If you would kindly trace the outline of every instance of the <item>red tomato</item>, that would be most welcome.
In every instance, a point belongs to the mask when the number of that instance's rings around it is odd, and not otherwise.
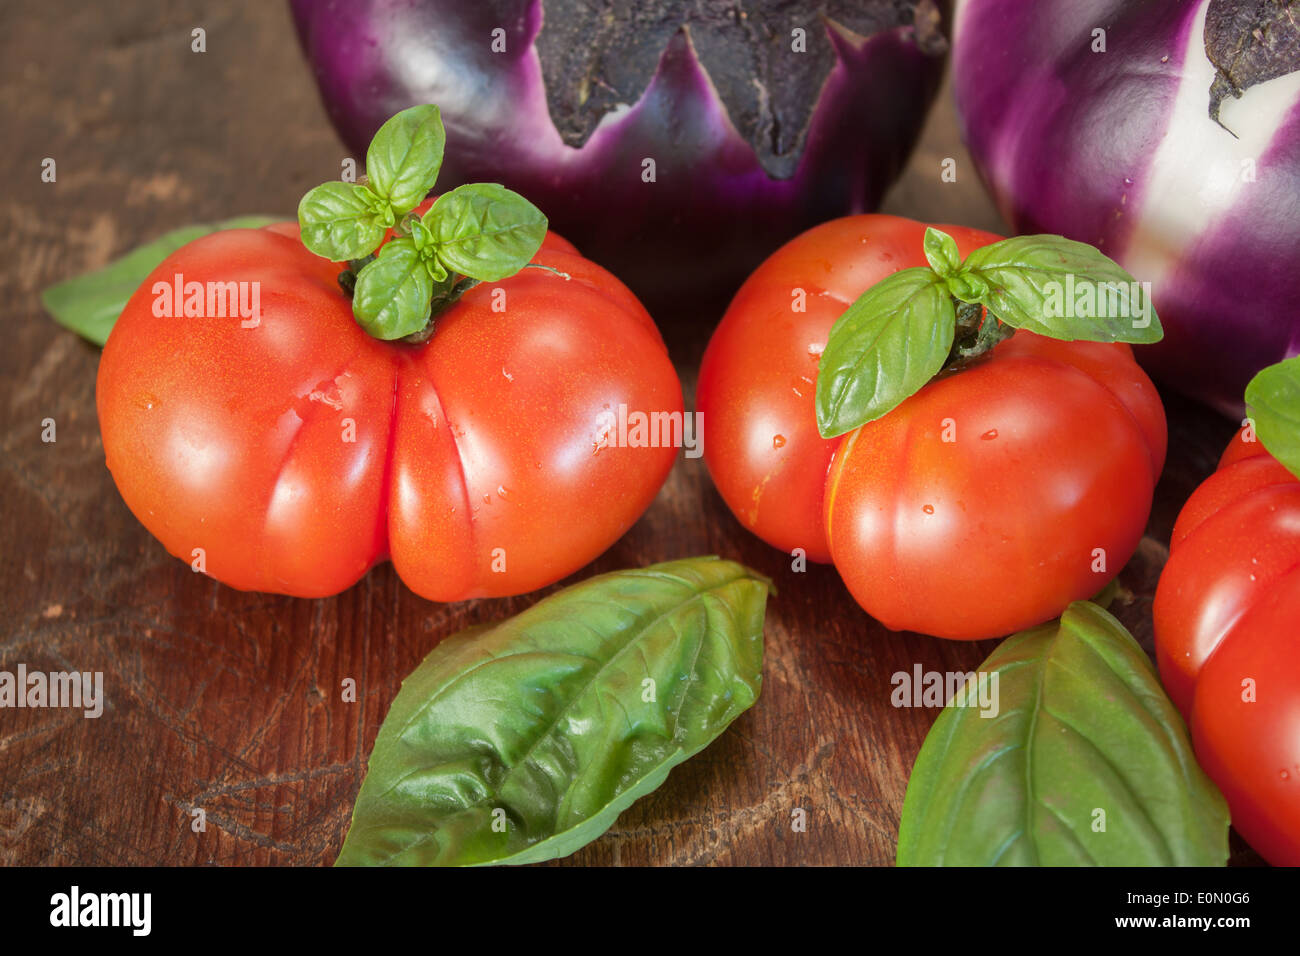
[[[823,439],[817,431],[814,394],[817,365],[832,325],[848,305],[875,282],[902,268],[926,265],[922,245],[926,224],[889,216],[867,215],[840,219],[812,229],[780,249],[753,274],[737,295],[705,352],[697,397],[706,433],[705,458],[720,493],[743,524],[782,550],[802,548],[811,560],[833,561],[860,605],[887,626],[964,640],[1001,636],[1057,616],[1070,601],[1094,595],[1133,554],[1144,528],[1165,452],[1166,426],[1158,395],[1125,344],[1063,343],[1020,331],[971,368],[930,383],[886,416],[838,439]],[[940,226],[955,239],[963,256],[999,237],[964,227]]]
[[[336,279],[341,267],[305,250],[292,223],[261,230],[230,230],[201,238],[170,255],[132,297],[106,344],[98,376],[97,403],[107,464],[127,505],[170,552],[235,588],[311,596],[337,594],[387,557],[412,591],[438,601],[524,593],[559,579],[592,560],[624,533],[652,501],[676,458],[673,447],[615,447],[608,430],[621,404],[641,413],[682,412],[680,385],[655,325],[638,300],[616,279],[552,233],[533,260],[570,276],[537,269],[473,288],[437,319],[433,337],[419,346],[375,340],[358,327]],[[178,274],[187,282],[259,282],[261,318],[253,329],[234,318],[156,318],[153,286]]]
[[[1276,865],[1300,864],[1300,482],[1243,429],[1227,448],[1218,468],[1190,497],[1175,523],[1168,562],[1160,579],[1153,608],[1158,668],[1167,691],[1188,719],[1198,760],[1228,799],[1234,826],[1261,855]]]

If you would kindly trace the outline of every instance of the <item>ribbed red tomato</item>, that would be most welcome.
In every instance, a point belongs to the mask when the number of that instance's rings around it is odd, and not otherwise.
[[[1228,446],[1217,469],[1187,501],[1174,527],[1168,560],[1158,586],[1153,609],[1158,667],[1166,689],[1189,721],[1198,760],[1228,799],[1234,826],[1259,853],[1274,864],[1300,865],[1300,482],[1243,428]]]
[[[1056,341],[1020,331],[980,362],[929,384],[883,417],[837,439],[822,439],[817,428],[814,392],[819,358],[835,319],[866,289],[898,269],[927,265],[922,246],[926,224],[890,216],[866,215],[836,220],[808,231],[776,252],[752,275],[736,296],[706,351],[698,389],[706,461],[723,498],[746,527],[782,550],[802,549],[812,560],[833,562],[860,605],[886,626],[961,640],[1001,636],[1055,617],[1072,601],[1094,595],[1130,558],[1143,532],[1165,453],[1166,425],[1159,396],[1125,344]],[[964,255],[999,238],[978,230],[942,225]]]
[[[613,544],[647,508],[672,466],[677,451],[669,446],[611,447],[606,432],[620,405],[645,413],[682,413],[681,388],[658,331],[645,309],[619,281],[551,233],[533,261],[547,266],[474,287],[438,318],[432,338],[420,345],[378,341],[359,328],[336,279],[340,266],[313,255],[298,241],[296,223],[259,230],[229,230],[198,239],[170,255],[135,293],[107,341],[98,374],[97,403],[107,464],[127,505],[169,551],[235,588],[312,596],[336,594],[387,557],[412,591],[439,601],[527,592],[575,571]],[[255,328],[242,327],[241,318],[158,318],[152,286],[178,274],[187,282],[258,282],[262,314]]]

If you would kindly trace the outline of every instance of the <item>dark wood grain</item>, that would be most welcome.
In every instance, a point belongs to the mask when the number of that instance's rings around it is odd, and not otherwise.
[[[307,187],[336,176],[343,150],[327,123],[281,4],[271,2],[94,4],[49,0],[37,6],[7,5],[0,17],[0,109],[8,122],[0,216],[5,347],[0,350],[0,669],[104,671],[107,706],[98,721],[60,710],[0,710],[0,864],[329,864],[339,849],[373,738],[401,680],[438,640],[468,625],[514,614],[539,596],[438,606],[413,596],[386,565],[337,598],[313,601],[237,592],[199,576],[165,553],[124,507],[104,466],[94,403],[97,350],[56,327],[40,309],[39,289],[96,266],[175,226],[247,213],[290,213]],[[918,663],[930,670],[972,670],[993,647],[885,632],[858,608],[828,567],[791,572],[788,559],[745,532],[725,509],[700,460],[682,459],[646,516],[611,550],[578,576],[678,557],[716,552],[773,576],[780,593],[768,606],[766,683],[761,701],[703,754],[675,770],[665,785],[622,815],[608,835],[564,862],[586,864],[887,864],[892,862],[900,809],[910,765],[936,713],[890,707],[890,675]],[[1172,451],[1145,542],[1121,578],[1134,594],[1118,615],[1150,647],[1150,597],[1177,507],[1212,466],[1233,424],[1171,399]],[[916,156],[885,209],[918,218],[1002,228],[958,142],[949,92],[945,91]],[[689,398],[708,333],[724,302],[682,308],[664,330]],[[207,53],[190,52],[190,30],[207,29]],[[957,159],[958,182],[940,182],[940,161]],[[57,159],[57,183],[40,182],[42,158]],[[344,678],[358,682],[357,703],[340,699]],[[807,811],[807,833],[791,831],[795,808]],[[45,418],[56,420],[57,442],[40,440]],[[207,814],[204,833],[190,827],[196,808]]]

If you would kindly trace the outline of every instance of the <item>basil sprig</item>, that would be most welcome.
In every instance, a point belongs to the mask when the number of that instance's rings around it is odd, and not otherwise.
[[[390,340],[424,335],[435,306],[443,308],[478,281],[498,281],[520,271],[535,256],[547,232],[548,220],[532,203],[498,183],[465,184],[440,197],[422,217],[410,214],[434,187],[443,161],[445,133],[438,108],[430,104],[403,110],[381,126],[366,151],[366,183],[324,183],[305,194],[298,208],[302,241],[309,250],[332,261],[353,263],[370,259],[353,274],[351,267],[341,278],[345,288],[353,291],[353,312],[358,323],[376,338]],[[383,245],[390,229],[396,237]],[[379,256],[368,259],[382,245]]]
[[[1228,809],[1221,794],[1195,761],[1186,725],[1162,689],[1148,657],[1119,621],[1094,603],[1073,602],[1059,620],[1019,633],[1001,644],[941,713],[922,745],[908,784],[901,815],[897,857],[899,866],[1082,865],[1225,865],[1228,853]]]
[[[1245,395],[1249,415],[1254,424],[1256,436],[1268,452],[1293,474],[1300,478],[1300,355],[1267,367],[1254,376],[1246,388]]]
[[[557,592],[510,619],[444,639],[404,681],[379,731],[337,865],[462,865],[535,862],[568,855],[601,835],[628,806],[663,783],[671,769],[708,745],[758,698],[761,683],[764,614],[770,583],[737,563],[705,556],[598,576]]]
[[[1063,340],[1142,343],[1159,342],[1163,331],[1145,289],[1128,272],[1093,247],[1053,235],[1021,236],[980,247],[962,262],[955,240],[944,232],[930,227],[925,233],[924,250],[929,266],[902,270],[883,279],[850,305],[833,327],[821,359],[816,388],[816,409],[819,431],[826,438],[838,436],[885,415],[946,367],[957,368],[1006,337],[993,331],[1003,326]]]
[[[315,254],[336,262],[362,258],[377,249],[389,229],[397,225],[433,188],[442,164],[446,136],[437,106],[421,105],[402,111],[385,122],[376,133],[367,150],[366,169],[367,183],[327,182],[309,191],[301,200],[298,211],[302,242]]]

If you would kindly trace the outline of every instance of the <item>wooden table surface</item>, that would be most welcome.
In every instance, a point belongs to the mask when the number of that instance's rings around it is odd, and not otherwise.
[[[125,508],[105,467],[93,399],[98,350],[56,326],[39,306],[38,292],[55,281],[100,266],[170,228],[247,213],[291,214],[306,188],[335,176],[344,150],[329,126],[281,3],[251,0],[221,4],[120,2],[111,6],[48,0],[0,12],[0,108],[15,139],[0,154],[5,192],[0,201],[0,293],[8,342],[0,350],[0,669],[104,671],[106,706],[98,721],[64,710],[0,710],[0,864],[330,864],[340,848],[371,744],[400,682],[436,642],[461,628],[518,612],[540,596],[439,605],[415,597],[385,565],[339,596],[317,601],[237,592],[196,574],[166,553]],[[704,753],[674,770],[664,786],[626,811],[608,834],[564,862],[582,864],[890,864],[909,767],[937,712],[889,705],[895,671],[974,669],[996,643],[963,644],[886,631],[860,611],[829,567],[793,574],[787,557],[745,532],[725,508],[700,460],[681,459],[651,509],[625,537],[576,577],[706,552],[737,559],[774,578],[780,592],[768,610],[766,679],[761,700]],[[1171,452],[1145,541],[1121,577],[1134,599],[1113,609],[1150,650],[1150,599],[1177,507],[1208,472],[1234,425],[1170,396]],[[885,203],[889,213],[1003,229],[958,141],[950,91],[945,89],[912,163]],[[678,317],[664,332],[690,402],[699,361],[720,304]],[[940,161],[949,155],[958,161],[957,183],[939,181]],[[190,30],[207,30],[207,53],[190,52]],[[45,157],[57,161],[57,183],[40,181]],[[358,701],[341,701],[341,681],[357,681]],[[795,807],[807,811],[807,832],[790,829]],[[41,441],[46,418],[56,421],[56,442]],[[194,833],[192,811],[202,808],[207,829]],[[1241,863],[1256,859],[1234,842]]]

